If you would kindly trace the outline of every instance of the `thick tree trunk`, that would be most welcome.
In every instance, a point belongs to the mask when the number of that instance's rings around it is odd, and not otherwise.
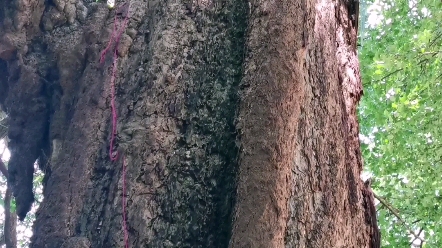
[[[128,247],[376,247],[375,232],[370,197],[363,197],[364,185],[359,178],[362,168],[355,108],[362,92],[355,48],[356,30],[352,5],[341,1],[213,1],[208,0],[142,1],[119,2],[114,10],[109,10],[105,3],[78,0],[60,1],[27,0],[1,4],[0,70],[8,76],[0,76],[0,102],[10,116],[9,138],[12,155],[9,165],[19,218],[26,214],[32,202],[32,193],[29,189],[33,163],[37,158],[45,171],[44,200],[37,213],[31,247],[125,247],[124,217],[127,220]],[[112,139],[112,94],[113,68],[116,68],[115,99],[118,117],[115,152],[108,141]],[[99,63],[101,53],[116,32],[112,32],[115,22],[121,25],[122,35],[117,44],[111,43],[103,63]],[[118,152],[116,162],[109,159]],[[123,160],[127,173],[123,174]],[[127,197],[124,203],[124,187]]]

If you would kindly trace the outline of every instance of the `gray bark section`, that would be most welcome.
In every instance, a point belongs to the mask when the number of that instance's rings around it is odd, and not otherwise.
[[[131,247],[225,247],[229,237],[231,208],[233,204],[236,161],[236,155],[234,120],[237,101],[236,89],[241,75],[244,24],[239,11],[245,7],[226,2],[226,6],[212,10],[200,11],[185,8],[186,4],[172,3],[156,7],[155,11],[162,13],[159,19],[143,23],[148,31],[147,46],[134,42],[133,47],[140,47],[139,55],[127,60],[123,66],[130,69],[119,78],[126,78],[120,83],[121,96],[119,102],[122,110],[120,114],[125,120],[119,127],[119,143],[121,155],[126,157],[128,164],[128,219]],[[106,201],[114,199],[117,210],[112,209],[112,204],[95,209],[91,214],[84,214],[81,219],[81,232],[93,234],[98,226],[102,235],[91,235],[93,246],[103,245],[108,246],[122,245],[121,218],[120,212],[121,180],[117,183],[112,180],[114,171],[103,171],[94,188],[86,198],[85,211],[103,203],[102,199],[92,196],[107,194]]]
[[[25,60],[19,66],[31,65],[35,68],[38,82],[44,85],[44,96],[48,103],[49,121],[46,136],[37,140],[44,151],[39,154],[41,160],[49,163],[44,193],[44,200],[37,213],[31,247],[123,247],[122,216],[122,185],[121,170],[123,156],[127,161],[127,209],[130,247],[226,247],[230,236],[231,217],[234,201],[237,150],[234,120],[238,102],[238,86],[242,72],[247,10],[247,3],[239,1],[210,2],[206,1],[177,1],[157,2],[131,1],[129,24],[118,46],[117,104],[119,117],[117,143],[121,158],[113,164],[108,157],[111,113],[109,109],[111,50],[103,66],[98,63],[100,52],[106,45],[112,29],[115,11],[109,11],[104,3],[60,0],[41,8],[23,23],[32,22],[43,29],[33,29],[32,37],[26,37],[26,25],[12,21],[11,27],[1,26],[7,34],[19,38],[7,43],[8,53],[0,54],[9,66],[19,62],[19,55]],[[43,2],[29,0],[29,4],[17,10],[8,5],[8,14],[0,15],[6,23],[15,17],[28,18],[27,11]],[[11,99],[15,97],[10,91],[7,97]],[[37,159],[34,154],[29,161]],[[23,144],[30,141],[24,138]]]

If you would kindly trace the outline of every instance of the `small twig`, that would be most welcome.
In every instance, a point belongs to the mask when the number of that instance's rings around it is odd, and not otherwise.
[[[397,70],[390,73],[385,76],[379,80],[377,81],[380,82],[392,75],[403,70],[402,67],[401,69],[397,69]]]
[[[421,219],[419,219],[414,221],[410,224],[415,224],[421,221]]]
[[[424,229],[425,228],[421,228],[417,234],[419,237],[420,235]]]
[[[400,212],[396,209],[389,203],[384,199],[373,192],[373,196],[392,213],[407,230],[410,234],[414,236],[414,237],[422,242],[426,242],[426,240],[414,232],[400,216],[399,213]]]
[[[437,37],[433,39],[433,40],[429,45],[430,48],[442,35],[442,33],[440,33]]]
[[[429,60],[429,59],[426,58],[422,60],[417,63],[417,65],[420,65]]]
[[[409,244],[411,247],[412,245],[415,246],[414,243],[417,239],[418,240],[416,237],[414,238],[413,239]],[[420,228],[419,232],[417,234],[418,236],[422,233],[423,229],[424,228]],[[423,243],[424,242],[419,242],[419,248]]]
[[[434,56],[442,52],[442,51],[436,51],[432,52],[424,52],[419,55],[430,55]]]

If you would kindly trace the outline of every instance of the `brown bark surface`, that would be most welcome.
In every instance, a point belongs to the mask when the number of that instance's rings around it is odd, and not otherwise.
[[[241,136],[241,154],[237,205],[231,247],[370,247],[364,221],[361,191],[364,187],[359,178],[361,170],[361,155],[359,151],[358,128],[356,117],[356,105],[362,93],[355,45],[357,28],[353,28],[348,7],[343,2],[325,1],[259,1],[252,1],[247,44],[249,51],[245,64],[245,73],[242,83],[243,87],[239,118],[239,128]]]
[[[127,196],[126,211],[130,247],[370,247],[371,225],[365,222],[364,214],[369,208],[362,198],[363,183],[358,179],[362,168],[355,109],[361,93],[358,63],[355,50],[356,36],[348,6],[344,2],[286,1],[257,0],[248,2],[232,0],[215,1],[205,0],[152,1],[132,0],[128,6],[129,21],[117,46],[116,98],[118,118],[117,150],[120,156],[114,163],[109,160],[109,142],[111,130],[110,91],[113,44],[102,65],[98,61],[112,34],[115,15],[126,16],[119,8],[124,2],[117,2],[117,8],[110,10],[101,2],[74,0],[0,2],[0,103],[9,115],[10,174],[19,217],[24,217],[33,202],[32,183],[33,163],[37,158],[45,173],[44,199],[37,213],[31,247],[124,247],[122,216],[122,159],[127,160],[126,191]]]

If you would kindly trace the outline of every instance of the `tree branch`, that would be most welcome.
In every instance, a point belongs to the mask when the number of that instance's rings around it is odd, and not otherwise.
[[[426,240],[414,232],[400,216],[399,213],[400,212],[396,209],[389,203],[384,199],[373,192],[373,196],[392,213],[407,230],[410,234],[414,236],[414,238],[419,240],[422,242],[426,242]]]
[[[392,75],[399,72],[403,70],[402,68],[400,69],[398,69],[388,74],[379,80],[377,81],[380,82]]]

